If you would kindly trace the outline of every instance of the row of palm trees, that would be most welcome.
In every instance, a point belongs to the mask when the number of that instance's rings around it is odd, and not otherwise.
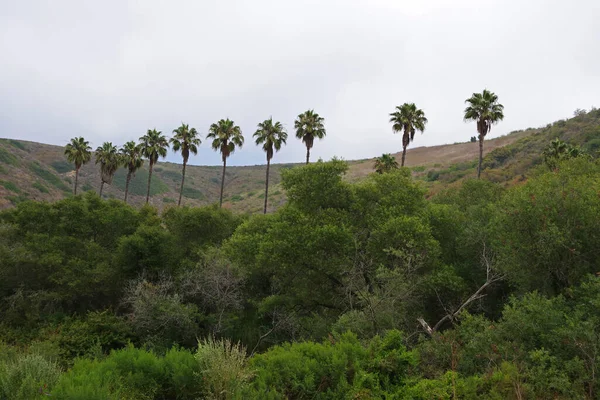
[[[152,129],[139,139],[139,143],[132,141],[126,143],[119,149],[110,142],[106,142],[95,150],[96,164],[100,164],[101,176],[100,196],[105,183],[111,184],[114,175],[119,167],[124,166],[128,171],[125,190],[125,203],[127,199],[130,180],[143,165],[144,159],[148,159],[149,169],[146,204],[149,200],[153,168],[160,157],[165,158],[170,144],[174,152],[181,152],[183,160],[182,176],[178,204],[181,205],[186,169],[190,154],[197,154],[201,140],[195,128],[183,124],[173,131],[173,137],[168,139],[159,131]],[[478,179],[481,173],[484,137],[490,132],[492,125],[503,119],[503,106],[498,101],[498,96],[486,89],[481,93],[475,93],[465,101],[468,105],[464,112],[464,121],[476,121],[479,143]],[[210,126],[206,139],[211,140],[212,149],[220,152],[223,164],[219,205],[222,206],[227,159],[238,148],[243,147],[244,139],[241,129],[231,119],[222,119]],[[407,147],[414,139],[416,131],[423,133],[428,122],[424,112],[413,103],[404,103],[389,115],[394,133],[402,133],[402,149],[401,167],[405,164]],[[270,162],[274,155],[287,142],[287,133],[282,124],[270,118],[259,124],[253,136],[257,145],[261,145],[266,154],[267,159],[264,212],[266,213],[268,196]],[[323,139],[326,134],[324,119],[311,109],[298,116],[294,123],[297,138],[301,139],[306,147],[306,164],[310,159],[310,152],[316,139]],[[81,167],[91,160],[91,147],[83,137],[72,139],[65,149],[65,154],[68,160],[75,165],[75,175],[74,194],[77,193],[78,174]],[[398,167],[397,162],[389,153],[376,160],[375,168],[377,172],[382,173]]]
[[[498,95],[486,89],[481,93],[475,93],[465,101],[468,105],[464,111],[464,118],[465,122],[476,121],[479,143],[479,154],[478,173],[477,177],[480,178],[482,166],[483,150],[483,144],[485,137],[491,130],[492,125],[497,123],[504,118],[503,110],[504,106],[498,102]],[[403,105],[397,106],[395,111],[390,114],[390,121],[393,125],[393,129],[394,133],[403,133],[402,140],[403,151],[401,161],[401,168],[405,163],[406,151],[408,146],[414,139],[416,131],[424,132],[426,125],[428,121],[423,111],[417,107],[414,103],[404,103]],[[391,159],[391,154],[386,154],[376,160],[375,167],[376,172],[382,173],[392,169],[397,168],[397,163]]]
[[[160,157],[165,158],[170,145],[174,152],[181,152],[183,160],[182,176],[178,204],[181,205],[186,169],[190,154],[197,155],[201,140],[196,129],[184,123],[173,131],[173,137],[168,139],[159,131],[152,129],[139,139],[139,143],[132,141],[127,142],[119,149],[110,142],[106,142],[95,150],[96,164],[100,164],[101,178],[100,195],[102,195],[104,184],[111,184],[114,175],[120,166],[127,168],[128,172],[126,181],[124,202],[127,202],[130,180],[143,165],[144,159],[148,159],[149,167],[146,204],[149,200],[153,168]],[[221,153],[223,164],[219,205],[222,206],[227,159],[238,148],[243,147],[244,139],[240,128],[231,119],[223,119],[210,126],[206,139],[211,140],[212,149]],[[282,124],[270,118],[259,124],[253,136],[257,145],[261,145],[266,154],[267,161],[264,212],[267,210],[270,162],[276,152],[280,150],[287,140],[287,133]],[[325,137],[324,119],[311,109],[298,116],[294,124],[296,135],[307,146],[306,163],[309,164],[310,152],[316,139],[321,139]],[[65,154],[68,160],[75,165],[75,173],[74,194],[77,194],[78,178],[80,167],[91,160],[92,149],[83,137],[72,138],[65,148]]]

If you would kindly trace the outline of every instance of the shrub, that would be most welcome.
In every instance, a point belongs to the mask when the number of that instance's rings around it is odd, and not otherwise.
[[[46,169],[41,165],[37,162],[32,162],[30,166],[31,171],[35,173],[36,175],[52,185],[57,188],[64,191],[70,191],[70,188],[57,176],[51,172]]]
[[[56,171],[61,174],[69,172],[75,170],[74,165],[66,161],[62,160],[58,160],[51,163],[51,167]]]
[[[0,186],[1,186],[8,190],[18,194],[22,192],[21,191],[14,182],[0,180]]]
[[[0,163],[3,163],[9,165],[15,166],[19,165],[19,160],[12,154],[4,148],[0,146]]]
[[[45,360],[42,356],[34,354],[20,355],[11,360],[0,360],[0,398],[6,399],[23,400],[28,400],[47,395],[57,381],[60,375],[60,370],[55,363]]]
[[[199,364],[200,373],[204,384],[204,393],[208,398],[219,399],[226,399],[237,398],[245,388],[251,375],[246,366],[246,349],[240,344],[233,343],[227,339],[216,340],[210,337],[198,343],[198,349],[195,357]]]
[[[122,350],[114,351],[104,360],[78,359],[70,371],[63,375],[51,395],[61,399],[101,400],[142,399],[197,399],[201,393],[202,387],[199,366],[192,353],[185,350],[174,348],[170,350],[162,357],[148,351],[130,346]]]
[[[32,186],[42,193],[49,193],[49,191],[44,185],[39,182],[35,182]]]

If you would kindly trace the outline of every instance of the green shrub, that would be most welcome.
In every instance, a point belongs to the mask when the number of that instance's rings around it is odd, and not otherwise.
[[[322,343],[304,342],[271,347],[266,353],[252,357],[250,365],[256,375],[250,388],[255,396],[268,395],[274,398],[314,398],[318,399],[341,398],[382,398],[386,393],[391,394],[404,386],[409,369],[416,361],[413,353],[407,351],[403,343],[401,334],[397,331],[390,331],[383,338],[375,337],[368,346],[363,346],[353,334],[347,333],[336,339],[331,339]]]
[[[199,190],[188,186],[184,186],[183,192],[183,196],[188,198],[195,199],[202,199],[205,197],[203,193]]]
[[[172,198],[168,197],[165,197],[162,199],[163,203],[172,204],[172,203],[176,203],[176,200]]]
[[[238,398],[246,387],[251,375],[246,366],[246,350],[242,345],[233,343],[227,339],[217,340],[210,338],[199,342],[196,357],[204,384],[204,393],[207,398],[218,399],[227,399]]]
[[[13,400],[30,400],[35,398],[47,396],[49,392],[58,380],[60,375],[60,370],[55,363],[45,360],[42,356],[34,354],[20,355],[11,360],[0,360],[0,398]]]
[[[55,161],[50,164],[53,169],[59,173],[63,174],[74,170],[74,165],[64,160],[58,160],[56,161]]]
[[[32,186],[42,193],[49,193],[49,191],[44,185],[39,182],[36,181]]]
[[[169,179],[176,182],[180,182],[182,177],[182,173],[178,171],[164,170],[160,174],[162,178],[164,178]]]
[[[19,164],[17,157],[16,157],[3,147],[0,147],[0,163],[2,163],[13,166],[18,166]]]
[[[89,191],[94,189],[94,188],[90,183],[86,182],[81,188],[82,191]]]
[[[243,196],[239,195],[233,195],[232,197],[231,195],[230,201],[234,202],[238,202],[244,199]]]
[[[14,147],[24,151],[29,151],[26,145],[22,142],[16,140],[10,139],[9,141],[8,139],[8,143]]]
[[[130,346],[124,349],[112,352],[109,356],[102,360],[78,359],[71,370],[62,376],[52,393],[56,398],[65,399],[89,400],[154,399],[199,399],[202,389],[199,365],[193,354],[187,351],[174,348],[170,350],[162,357],[148,351]]]
[[[30,170],[45,181],[49,183],[53,186],[63,191],[70,191],[70,189],[62,180],[62,179],[46,169],[41,165],[37,162],[30,163]]]
[[[138,171],[131,179],[129,187],[129,194],[133,195],[144,196],[147,194],[148,169],[144,167]],[[152,196],[168,192],[171,189],[161,180],[159,175],[153,173],[150,189],[150,195]],[[127,171],[121,167],[116,173],[113,179],[113,185],[121,191],[125,190]],[[152,171],[156,173],[156,168]]]
[[[1,186],[8,190],[18,194],[22,192],[21,191],[14,182],[0,180],[0,186]]]

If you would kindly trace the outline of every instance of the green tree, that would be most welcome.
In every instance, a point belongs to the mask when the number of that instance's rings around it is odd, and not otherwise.
[[[486,89],[481,93],[473,93],[472,97],[465,101],[468,105],[464,112],[464,119],[466,122],[471,121],[475,121],[477,125],[477,130],[479,134],[479,152],[478,179],[480,176],[482,167],[483,153],[483,142],[485,137],[491,130],[492,125],[504,119],[503,110],[504,106],[498,102],[498,95]]]
[[[190,128],[188,124],[183,124],[173,131],[174,135],[170,140],[174,152],[181,151],[183,162],[181,187],[179,196],[178,205],[179,207],[181,205],[182,195],[184,186],[186,166],[189,158],[190,153],[196,155],[198,152],[198,146],[202,143],[195,128]]]
[[[383,154],[382,156],[375,158],[375,162],[374,167],[375,171],[380,174],[386,173],[398,168],[398,164],[394,156],[389,153],[387,154]]]
[[[157,131],[156,129],[147,130],[147,134],[139,138],[142,152],[142,155],[149,159],[149,171],[146,203],[148,203],[150,194],[150,189],[153,167],[157,162],[159,157],[166,157],[167,151],[169,147],[168,141],[161,131]]]
[[[543,156],[545,164],[552,170],[557,169],[559,161],[585,156],[585,152],[577,146],[573,146],[557,138],[551,142],[549,146],[543,151]]]
[[[110,184],[112,183],[113,176],[121,164],[121,159],[117,147],[110,142],[104,142],[103,145],[98,147],[95,152],[96,164],[100,164],[101,176],[101,183],[99,195],[102,197],[103,187],[105,183]]]
[[[74,195],[78,194],[77,193],[78,179],[79,171],[82,165],[88,163],[91,159],[91,152],[92,148],[89,146],[89,142],[82,137],[72,138],[70,143],[66,145],[64,153],[68,161],[75,164],[75,170],[76,170],[74,186]]]
[[[220,196],[219,206],[222,206],[227,157],[228,158],[235,150],[236,146],[240,148],[243,146],[244,140],[241,129],[231,119],[223,119],[211,125],[209,129],[209,134],[207,135],[207,139],[212,139],[212,145],[213,150],[221,152],[223,164],[222,174]]]
[[[266,152],[267,160],[265,197],[264,206],[264,213],[266,214],[267,210],[269,179],[270,162],[274,154],[274,151],[279,151],[282,146],[286,144],[287,137],[287,133],[280,122],[275,122],[274,124],[272,117],[258,124],[258,128],[254,135],[256,144],[258,145],[262,144],[263,150]]]
[[[307,149],[306,160],[306,164],[309,164],[310,151],[313,146],[315,138],[322,139],[326,136],[326,131],[323,122],[325,120],[312,110],[308,110],[300,115],[299,114],[294,124],[296,131],[296,137],[301,140],[305,144]]]
[[[136,171],[143,166],[142,152],[140,146],[133,141],[129,141],[120,149],[120,153],[122,160],[123,164],[128,170],[126,181],[125,191],[124,202],[127,203],[128,191],[131,178],[135,175]]]
[[[390,120],[393,124],[393,129],[394,133],[403,132],[402,140],[403,150],[401,164],[402,168],[404,166],[407,147],[414,139],[416,130],[423,132],[428,121],[424,113],[421,109],[418,109],[414,103],[404,103],[403,105],[397,106],[395,111],[390,114]]]

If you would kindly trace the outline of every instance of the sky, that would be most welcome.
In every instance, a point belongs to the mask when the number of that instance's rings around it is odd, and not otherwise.
[[[312,108],[324,118],[327,136],[313,147],[311,159],[339,157],[349,160],[373,157],[401,150],[401,136],[393,134],[388,114],[399,104],[413,102],[424,111],[429,121],[423,135],[418,133],[410,147],[463,142],[476,135],[475,125],[463,123],[464,99],[486,88],[496,93],[505,108],[505,119],[488,134],[492,137],[570,117],[575,109],[600,105],[600,0],[188,0],[0,0],[0,136],[64,146],[74,136],[84,136],[94,148],[109,140],[118,145],[141,136],[152,127],[169,134],[183,122],[195,127],[204,138],[210,125],[222,118],[232,118],[241,128],[247,143],[229,158],[228,165],[264,164],[266,155],[251,139],[258,123],[272,116],[288,129],[288,145],[275,156],[273,162],[303,162],[306,150],[293,133],[293,121],[299,113]],[[220,157],[204,141],[197,156],[191,157],[190,164],[219,165]],[[170,154],[167,159],[179,163],[180,155]]]

